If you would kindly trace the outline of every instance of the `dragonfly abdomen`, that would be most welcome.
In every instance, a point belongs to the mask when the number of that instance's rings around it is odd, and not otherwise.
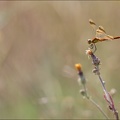
[[[114,39],[120,39],[120,36],[116,36],[118,37],[114,37]]]

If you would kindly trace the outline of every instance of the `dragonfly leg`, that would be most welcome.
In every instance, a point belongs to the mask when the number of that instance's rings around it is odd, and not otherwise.
[[[94,45],[92,44],[90,44],[89,48],[92,49],[94,48]]]
[[[93,53],[95,53],[97,49],[96,45],[94,43],[94,49]]]
[[[93,52],[94,54],[97,49],[96,45],[94,43],[92,44],[91,44],[89,48],[93,50]]]

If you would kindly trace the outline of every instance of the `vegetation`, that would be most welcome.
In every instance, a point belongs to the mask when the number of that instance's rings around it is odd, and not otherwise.
[[[120,15],[119,10],[120,2],[104,1],[99,2],[97,1],[52,1],[0,1],[0,119],[9,118],[13,119],[22,118],[41,118],[45,119],[50,118],[68,118],[89,119],[104,118],[103,114],[100,113],[97,108],[86,99],[82,99],[82,97],[78,91],[83,88],[82,84],[78,85],[76,81],[78,76],[74,68],[74,64],[78,63],[82,63],[82,70],[86,79],[86,87],[95,102],[99,105],[109,118],[116,118],[107,107],[106,109],[106,102],[103,98],[103,90],[97,76],[91,73],[92,65],[91,67],[91,62],[85,54],[85,51],[88,46],[88,39],[94,37],[95,34],[93,28],[92,30],[88,23],[88,19],[91,18],[101,25],[102,25],[106,28],[106,32],[114,36],[120,36]],[[120,59],[119,51],[120,45],[120,40],[116,40],[113,42],[107,42],[105,41],[97,44],[97,50],[94,55],[99,56],[102,66],[100,71],[102,76],[106,83],[107,91],[116,90],[116,93],[112,96],[116,110],[120,112],[120,93],[119,95],[120,87],[120,74],[119,76],[120,67],[119,63]]]

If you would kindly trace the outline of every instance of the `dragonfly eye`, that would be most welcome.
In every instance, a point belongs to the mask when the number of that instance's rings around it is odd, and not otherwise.
[[[88,39],[88,44],[91,44],[92,42],[92,40],[90,39]]]

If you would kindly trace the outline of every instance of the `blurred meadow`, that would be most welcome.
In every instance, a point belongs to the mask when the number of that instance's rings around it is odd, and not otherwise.
[[[114,117],[112,113],[108,110],[106,102],[103,97],[103,90],[97,77],[92,72],[93,67],[91,61],[85,53],[85,50],[88,48],[87,39],[92,38],[96,35],[88,22],[90,18],[94,20],[97,25],[103,25],[108,34],[115,36],[120,35],[120,2],[104,1],[68,1],[0,1],[0,118],[32,118],[41,118],[45,119],[49,118],[53,119],[62,118],[76,118],[80,119],[84,118],[87,119],[104,118],[104,117],[97,108],[88,101],[82,97],[79,91],[82,87],[82,85],[79,86],[77,82],[78,76],[74,66],[77,63],[81,63],[85,75],[87,80],[87,88],[89,93],[96,102],[100,105],[110,118]],[[97,44],[97,50],[96,54],[100,59],[102,64],[101,67],[101,74],[106,83],[106,87],[109,92],[113,88],[115,88],[117,92],[113,98],[116,108],[120,114],[120,50],[119,52],[120,44],[120,40],[110,42],[102,42]]]

